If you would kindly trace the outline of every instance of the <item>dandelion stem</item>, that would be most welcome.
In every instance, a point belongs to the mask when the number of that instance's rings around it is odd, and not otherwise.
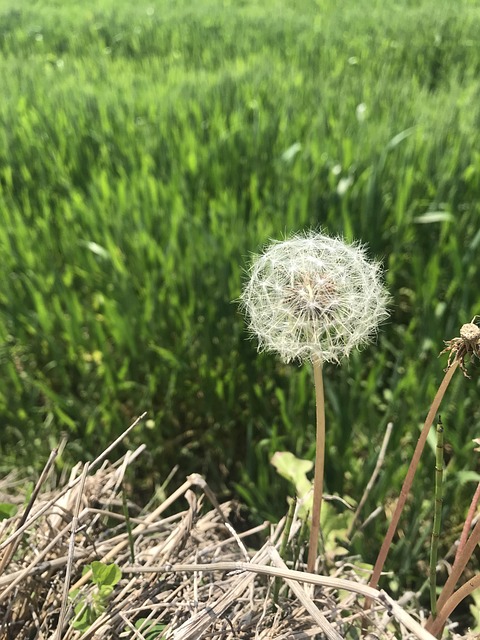
[[[317,555],[319,534],[320,532],[320,520],[323,492],[324,472],[325,450],[325,410],[322,363],[315,359],[313,365],[316,402],[316,445],[314,474],[313,497],[311,524],[307,568],[308,572],[314,572]]]

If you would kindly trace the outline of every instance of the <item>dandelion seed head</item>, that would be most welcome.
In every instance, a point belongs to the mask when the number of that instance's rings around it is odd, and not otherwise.
[[[348,243],[313,231],[284,241],[275,241],[260,255],[255,257],[250,268],[250,276],[242,293],[241,304],[247,316],[250,331],[259,341],[259,350],[277,351],[284,361],[307,360],[338,363],[355,348],[367,343],[375,333],[378,326],[388,315],[387,309],[388,295],[382,283],[380,264],[368,260],[364,246]]]

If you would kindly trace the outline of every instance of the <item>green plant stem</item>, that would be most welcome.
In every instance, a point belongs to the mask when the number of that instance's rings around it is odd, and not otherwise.
[[[321,507],[323,494],[324,471],[325,449],[325,410],[323,380],[322,365],[320,362],[314,360],[313,365],[316,402],[316,445],[314,475],[312,512],[307,567],[308,572],[314,572],[317,555],[320,526]]]
[[[438,389],[428,413],[408,469],[394,513],[381,547],[374,568],[369,584],[370,587],[376,588],[382,571],[402,512],[408,495],[410,491],[419,462],[422,453],[427,439],[428,434],[447,388],[453,376],[459,365],[459,361],[455,360],[447,370],[443,379]],[[371,600],[366,598],[365,609],[369,608]]]
[[[285,526],[284,530],[282,534],[282,540],[280,550],[280,556],[285,562],[286,560],[285,556],[291,529],[296,506],[297,502],[297,498],[293,497],[290,501],[288,512],[286,517]]]
[[[443,497],[443,424],[439,415],[436,432],[437,434],[436,453],[435,476],[435,506],[430,555],[430,590],[431,612],[432,617],[435,618],[437,614],[436,599],[436,572],[438,552],[438,544],[440,532],[442,511]]]

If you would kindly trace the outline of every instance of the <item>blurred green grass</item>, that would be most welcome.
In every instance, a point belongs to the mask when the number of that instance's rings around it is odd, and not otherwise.
[[[267,1],[138,2],[21,3],[0,0],[0,283],[0,364],[1,468],[39,469],[64,430],[70,434],[64,460],[91,457],[107,444],[138,414],[147,409],[151,421],[131,438],[149,444],[145,475],[161,481],[177,463],[179,480],[192,471],[202,472],[215,488],[231,487],[263,515],[283,514],[287,489],[267,462],[277,449],[313,458],[314,413],[311,371],[284,365],[271,354],[257,355],[236,305],[250,255],[270,239],[313,226],[367,243],[372,257],[383,260],[392,297],[392,316],[375,343],[340,368],[327,367],[327,490],[359,500],[374,467],[386,423],[393,419],[395,427],[383,473],[367,502],[366,513],[396,496],[426,411],[443,374],[445,359],[436,359],[445,339],[458,335],[460,325],[479,312],[480,174],[480,8],[476,2],[399,2]],[[445,493],[448,529],[443,551],[449,547],[466,510],[476,476],[458,472],[478,469],[470,439],[479,435],[478,368],[472,364],[472,381],[457,376],[442,412],[451,451]],[[398,574],[413,582],[431,522],[434,455],[428,451],[393,559]],[[364,560],[374,559],[386,522],[379,516],[355,540]]]

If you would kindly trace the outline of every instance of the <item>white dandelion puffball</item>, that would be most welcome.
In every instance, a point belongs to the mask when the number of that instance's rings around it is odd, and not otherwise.
[[[386,307],[389,297],[381,281],[381,269],[379,264],[368,260],[363,245],[349,243],[312,231],[284,241],[274,241],[261,256],[255,256],[250,269],[250,277],[241,295],[241,304],[248,317],[249,329],[259,340],[259,350],[272,350],[278,352],[284,361],[307,360],[322,362],[338,362],[349,354],[353,348],[366,343],[374,335],[379,324],[389,316]]]

